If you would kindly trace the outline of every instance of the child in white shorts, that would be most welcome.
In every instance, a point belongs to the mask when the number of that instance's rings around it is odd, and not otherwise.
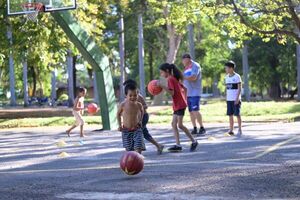
[[[75,124],[66,131],[67,134],[70,138],[70,132],[75,128],[78,126],[80,126],[80,137],[84,137],[83,128],[84,124],[84,120],[83,120],[82,116],[84,113],[84,98],[86,94],[87,90],[84,88],[79,88],[78,96],[76,98],[74,104],[73,110],[72,112],[75,118]]]

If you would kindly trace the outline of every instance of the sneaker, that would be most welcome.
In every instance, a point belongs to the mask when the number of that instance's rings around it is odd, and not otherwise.
[[[196,135],[197,133],[197,129],[193,129],[191,132],[192,135]]]
[[[190,149],[191,152],[195,151],[198,145],[198,142],[196,141],[192,143]]]
[[[157,150],[158,155],[161,155],[163,151],[164,147],[164,145],[160,145],[160,146]]]
[[[229,131],[228,133],[230,136],[234,136],[234,132],[233,131]]]
[[[168,149],[168,151],[173,152],[178,152],[182,151],[182,147],[179,145],[175,145],[171,147]]]
[[[206,131],[204,127],[201,127],[198,133],[200,135],[202,135],[206,133]]]
[[[238,130],[237,137],[241,137],[242,135],[242,130]]]

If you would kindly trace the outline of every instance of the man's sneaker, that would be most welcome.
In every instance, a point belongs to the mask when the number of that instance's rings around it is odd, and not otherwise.
[[[228,133],[230,136],[234,136],[234,132],[233,131],[229,131]]]
[[[198,145],[197,139],[196,141],[191,144],[190,150],[191,152],[195,151]]]
[[[201,135],[205,134],[206,132],[205,128],[203,127],[201,127],[198,134]]]
[[[237,137],[241,137],[242,135],[242,130],[238,130]]]
[[[175,145],[173,146],[169,148],[168,147],[168,151],[173,152],[178,152],[182,151],[182,147],[179,145]]]

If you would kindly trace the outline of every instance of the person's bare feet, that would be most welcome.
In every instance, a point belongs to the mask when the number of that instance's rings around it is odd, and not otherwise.
[[[80,134],[81,139],[82,138],[86,136],[84,134]]]
[[[66,133],[68,136],[69,138],[70,136],[70,131],[68,130],[67,129]]]

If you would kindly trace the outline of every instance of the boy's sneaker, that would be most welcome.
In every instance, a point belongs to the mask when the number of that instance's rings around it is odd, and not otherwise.
[[[195,151],[198,145],[197,139],[196,141],[191,144],[190,150],[191,152]]]
[[[238,130],[237,137],[241,137],[242,135],[242,130]]]
[[[178,152],[182,151],[182,147],[179,145],[175,145],[173,146],[169,148],[168,147],[168,151],[173,152]]]
[[[205,134],[206,132],[205,128],[203,127],[201,127],[198,134],[201,135]]]
[[[197,128],[194,128],[191,132],[192,135],[196,135],[197,133]]]
[[[233,131],[229,131],[228,133],[230,136],[234,136],[234,132]]]

